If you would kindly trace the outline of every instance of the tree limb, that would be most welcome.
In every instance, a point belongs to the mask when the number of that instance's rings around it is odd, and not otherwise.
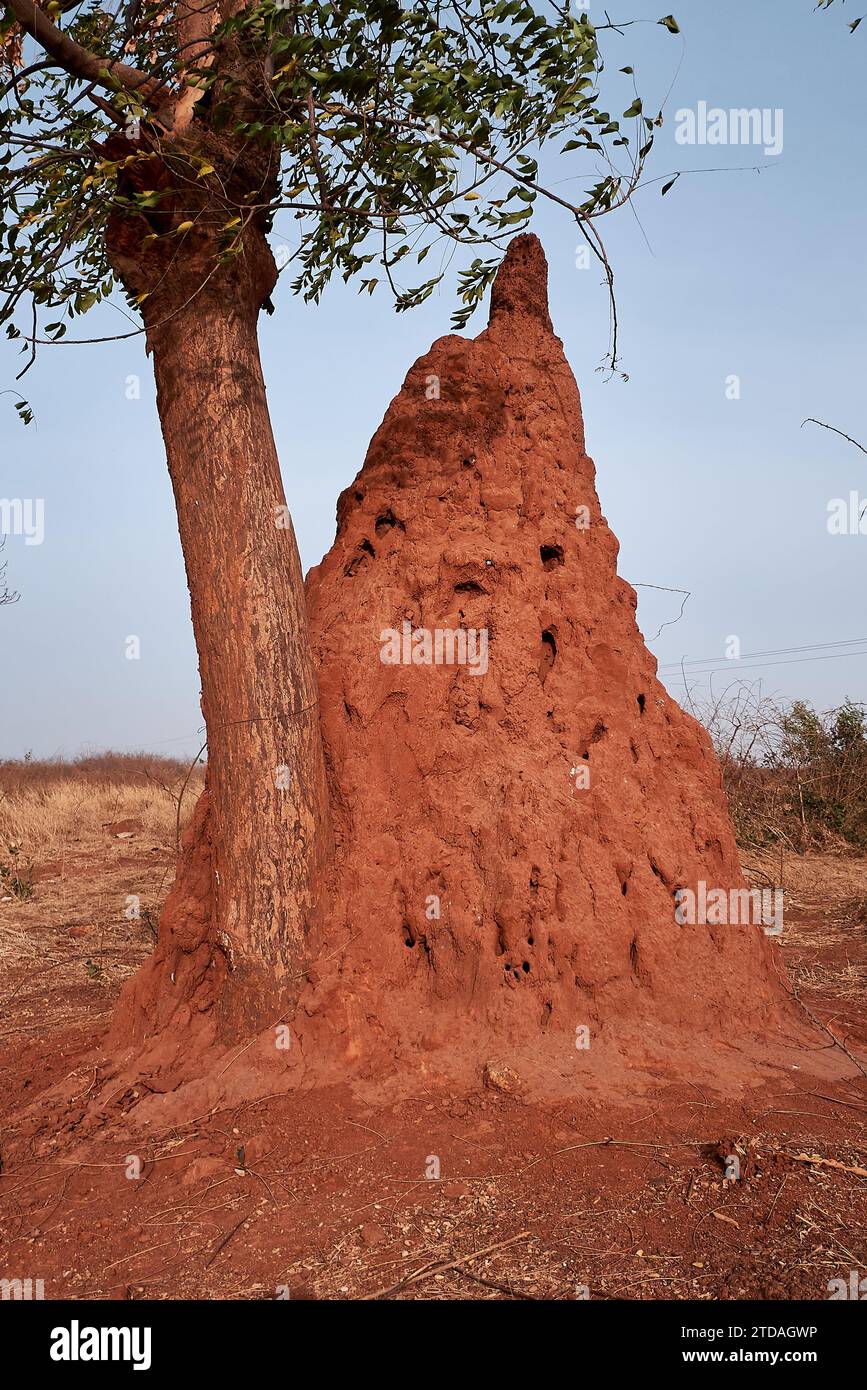
[[[809,417],[802,422],[802,427],[808,423],[813,423],[824,428],[829,431],[837,434],[848,442],[852,444],[862,452],[867,453],[867,448],[856,440],[841,430],[822,421],[813,417]]]
[[[148,105],[153,106],[172,96],[171,92],[160,82],[124,63],[104,58],[91,52],[73,40],[55,25],[33,0],[7,0],[8,8],[23,30],[37,42],[45,52],[71,75],[113,91],[119,86]]]

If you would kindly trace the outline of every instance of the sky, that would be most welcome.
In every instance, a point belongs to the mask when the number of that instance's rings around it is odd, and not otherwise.
[[[562,209],[542,206],[532,220],[549,256],[551,313],[581,389],[587,439],[604,513],[621,544],[619,572],[639,588],[639,622],[671,695],[687,704],[745,679],[780,699],[806,698],[820,710],[867,697],[866,535],[829,533],[829,502],[857,493],[857,511],[867,502],[867,456],[835,434],[802,421],[815,416],[867,445],[863,387],[867,283],[864,260],[867,177],[863,152],[867,25],[850,35],[851,4],[816,12],[813,0],[672,1],[681,37],[649,22],[604,37],[613,112],[632,102],[631,80],[616,70],[631,63],[648,113],[665,101],[665,119],[634,204],[598,222],[616,278],[623,380],[599,370],[608,346],[608,305],[597,269],[578,265],[576,226]],[[44,499],[43,543],[10,534],[2,557],[19,602],[0,608],[0,758],[68,756],[111,748],[191,757],[203,741],[197,666],[183,564],[148,360],[140,337],[109,345],[47,347],[22,384],[37,418],[28,428],[19,423],[10,395],[0,396],[0,499]],[[304,306],[280,280],[276,314],[262,324],[263,363],[285,485],[306,572],[333,541],[336,498],[363,463],[368,442],[414,359],[449,329],[460,251],[441,290],[420,309],[396,316],[387,298],[335,283],[318,306]],[[704,102],[706,111],[766,110],[771,140],[758,144],[682,143]],[[543,180],[564,196],[579,196],[588,156],[560,155],[556,145],[542,163]],[[78,321],[75,337],[117,333],[126,325],[109,307]],[[667,1],[606,7],[613,18],[657,20]],[[11,345],[0,345],[0,391],[11,390],[20,364]],[[130,635],[140,638],[140,659],[126,659]],[[292,245],[290,223],[278,228],[277,245]],[[466,332],[482,331],[486,310],[478,310]],[[662,183],[679,169],[685,173],[663,198]]]

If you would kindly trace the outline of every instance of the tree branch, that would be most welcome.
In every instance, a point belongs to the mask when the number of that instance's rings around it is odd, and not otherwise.
[[[119,86],[150,106],[158,105],[160,100],[171,99],[173,94],[161,83],[125,63],[104,58],[91,52],[73,40],[56,26],[33,0],[7,0],[8,7],[22,29],[38,43],[44,51],[71,75],[113,91]]]
[[[808,423],[813,423],[824,428],[829,431],[839,435],[867,455],[867,448],[856,440],[839,429],[813,417],[809,417],[802,422],[802,427]]]

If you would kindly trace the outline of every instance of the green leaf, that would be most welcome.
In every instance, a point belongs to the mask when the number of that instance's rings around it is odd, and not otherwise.
[[[131,39],[123,37],[130,8],[91,0],[42,0],[59,5],[62,27],[106,66],[123,51],[148,76],[185,83],[203,97],[181,145],[162,140],[145,104],[116,81],[110,112],[81,97],[81,82],[54,67],[21,79],[0,105],[0,274],[6,318],[23,316],[13,332],[30,333],[31,296],[55,322],[44,336],[63,333],[63,321],[108,297],[116,287],[106,249],[106,229],[127,219],[131,253],[146,263],[170,245],[179,257],[189,254],[192,229],[204,260],[210,235],[214,268],[244,253],[242,229],[281,233],[276,220],[287,219],[296,273],[291,289],[315,304],[335,275],[366,290],[392,288],[397,309],[415,308],[431,295],[443,275],[419,285],[398,284],[398,273],[435,250],[439,261],[443,237],[477,257],[459,281],[458,327],[465,323],[491,282],[497,263],[477,256],[479,247],[502,249],[503,233],[528,226],[535,203],[546,194],[566,203],[573,216],[605,214],[623,191],[616,178],[596,183],[595,166],[612,168],[621,148],[650,150],[653,122],[637,138],[605,110],[599,83],[619,37],[594,27],[585,8],[527,0],[481,0],[479,7],[404,3],[400,0],[266,0],[266,4],[217,7],[211,68],[193,70],[170,25],[151,24],[149,0]],[[593,153],[594,161],[570,161],[564,186],[556,170],[536,198],[544,146],[554,140],[556,151]],[[141,140],[115,148],[119,116],[141,120]],[[261,81],[267,52],[277,71],[269,85]],[[311,140],[307,101],[312,92],[317,139]],[[646,118],[638,95],[626,116]],[[122,291],[131,308],[146,297]],[[658,22],[679,33],[672,15]],[[160,281],[152,278],[155,309]],[[636,81],[629,63],[620,72]]]

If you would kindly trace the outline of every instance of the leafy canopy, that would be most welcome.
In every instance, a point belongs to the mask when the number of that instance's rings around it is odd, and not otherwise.
[[[112,294],[117,280],[105,247],[109,218],[150,217],[149,241],[166,240],[183,255],[184,240],[199,228],[205,204],[218,258],[238,254],[251,221],[270,229],[276,218],[289,216],[292,247],[277,258],[293,268],[293,290],[315,301],[336,271],[369,293],[386,284],[400,310],[420,304],[441,280],[451,244],[498,249],[528,223],[539,196],[560,204],[576,221],[611,286],[612,276],[595,221],[627,201],[637,185],[662,115],[646,116],[630,65],[619,69],[620,114],[605,111],[600,91],[604,63],[599,36],[605,29],[615,43],[623,27],[610,21],[597,28],[567,0],[536,6],[529,0],[423,0],[405,8],[395,0],[172,0],[72,1],[4,0],[6,18],[0,30],[0,319],[32,360],[37,343],[61,339],[73,318]],[[455,327],[463,327],[496,272],[497,259],[476,254],[460,275]],[[173,190],[187,189],[189,210],[173,200],[171,217],[158,220],[166,190],[129,177],[152,168],[155,158],[171,169]],[[555,139],[566,156],[557,188],[581,187],[576,203],[540,183],[539,151]],[[233,169],[252,150],[266,173],[240,188]],[[434,271],[418,269],[435,248],[441,252]],[[669,14],[657,23],[676,35],[678,23]],[[616,315],[610,362],[616,361]]]

